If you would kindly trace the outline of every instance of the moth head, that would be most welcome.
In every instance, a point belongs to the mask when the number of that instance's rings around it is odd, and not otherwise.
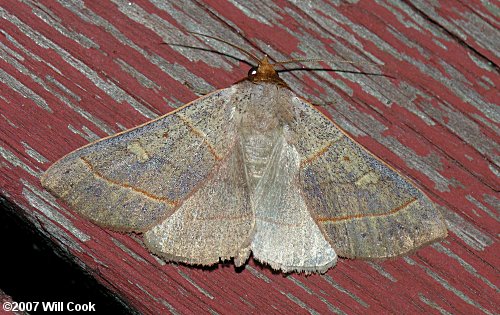
[[[263,55],[265,56],[259,61],[257,66],[253,67],[249,70],[247,79],[250,81],[255,83],[260,82],[267,82],[274,83],[287,86],[284,82],[279,76],[275,69],[275,65],[270,63],[267,55]]]
[[[304,62],[318,62],[322,61],[327,62],[354,63],[351,61],[339,59],[309,58],[292,59],[283,61],[277,61],[271,64],[267,55],[260,59],[250,52],[241,47],[230,42],[222,38],[205,34],[192,31],[185,31],[188,33],[195,35],[212,39],[226,44],[232,47],[251,58],[258,65],[253,67],[249,71],[246,80],[255,83],[265,82],[277,84],[284,87],[289,88],[287,84],[280,78],[275,68],[279,66],[283,67],[286,64]],[[366,64],[377,65],[369,62],[362,62]]]

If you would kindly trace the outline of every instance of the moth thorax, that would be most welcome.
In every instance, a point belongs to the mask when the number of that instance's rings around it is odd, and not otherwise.
[[[276,129],[279,126],[280,122],[279,116],[271,110],[266,110],[263,108],[259,108],[255,107],[250,110],[247,113],[242,119],[241,124],[242,128],[248,130],[248,132],[265,132]]]
[[[260,180],[264,174],[272,158],[273,152],[279,137],[279,128],[275,128],[264,132],[258,132],[256,129],[251,132],[243,132],[241,135],[241,143],[240,143],[242,151],[247,181],[251,190],[254,191]]]

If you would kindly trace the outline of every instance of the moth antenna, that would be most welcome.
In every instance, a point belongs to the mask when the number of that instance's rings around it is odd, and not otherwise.
[[[339,59],[331,59],[311,58],[305,58],[303,59],[293,59],[275,62],[274,65],[281,65],[293,63],[308,62],[322,62],[320,61],[327,62],[336,62],[354,64],[365,64],[374,66],[378,66],[378,64],[370,62],[363,61],[357,62],[347,60]]]
[[[260,59],[248,51],[243,48],[239,46],[229,42],[223,39],[218,37],[205,34],[192,31],[186,31],[186,32],[191,34],[209,38],[219,41],[234,48],[248,56],[252,59],[259,64],[260,64]]]

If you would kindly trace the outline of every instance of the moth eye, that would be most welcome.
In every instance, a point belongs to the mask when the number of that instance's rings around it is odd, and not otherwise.
[[[253,67],[249,70],[248,75],[250,77],[255,76],[257,73],[257,67]]]

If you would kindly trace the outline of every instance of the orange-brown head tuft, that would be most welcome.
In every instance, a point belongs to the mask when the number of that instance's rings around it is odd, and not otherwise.
[[[277,72],[275,69],[274,65],[269,62],[267,55],[266,55],[259,61],[258,66],[254,67],[249,70],[247,79],[250,81],[255,83],[260,82],[269,82],[278,84],[286,86],[286,83],[279,77]]]

